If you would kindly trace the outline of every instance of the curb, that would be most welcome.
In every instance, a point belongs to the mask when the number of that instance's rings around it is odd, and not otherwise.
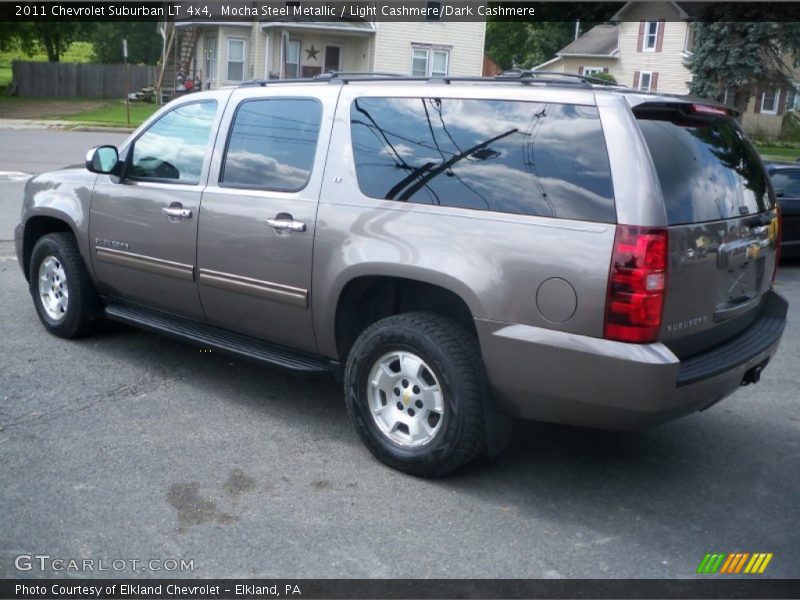
[[[66,127],[65,129],[69,131],[86,132],[97,132],[120,133],[131,133],[136,130],[133,128],[114,126],[86,125],[79,125],[72,127]]]
[[[50,120],[40,119],[6,119],[0,118],[0,129],[14,129],[18,130],[29,129],[42,129],[72,131],[87,132],[130,133],[134,131],[135,127],[105,126],[101,124],[82,124],[69,121]]]

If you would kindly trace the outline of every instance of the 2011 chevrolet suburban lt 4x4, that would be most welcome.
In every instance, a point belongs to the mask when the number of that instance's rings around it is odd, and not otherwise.
[[[593,85],[588,80],[522,73],[490,80],[429,79],[332,75],[312,81],[269,82],[189,95],[167,104],[118,149],[105,145],[90,151],[84,165],[37,176],[28,182],[15,245],[38,315],[48,331],[67,338],[83,334],[94,319],[106,317],[242,356],[302,371],[343,370],[346,406],[359,435],[377,459],[414,475],[439,476],[505,444],[510,416],[615,429],[639,427],[707,408],[744,384],[755,382],[777,348],[785,325],[787,304],[772,288],[779,247],[779,216],[770,182],[755,150],[725,108],[686,99]]]

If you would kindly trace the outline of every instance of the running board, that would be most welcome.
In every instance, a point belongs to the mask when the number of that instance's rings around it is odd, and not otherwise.
[[[336,373],[339,368],[339,363],[325,358],[305,353],[205,324],[178,317],[159,311],[138,306],[118,304],[110,304],[105,309],[105,315],[108,319],[121,322],[204,347],[209,347],[232,355],[297,371]]]

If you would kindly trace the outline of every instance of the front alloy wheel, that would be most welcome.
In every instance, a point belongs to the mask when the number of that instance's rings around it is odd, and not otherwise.
[[[40,264],[38,276],[38,285],[42,306],[47,315],[55,321],[61,321],[67,313],[69,302],[69,289],[66,274],[62,264],[55,256],[49,255]]]
[[[99,299],[90,279],[74,238],[70,233],[58,232],[45,235],[38,240],[32,249],[29,270],[29,289],[40,320],[48,331],[61,337],[70,338],[80,336],[89,330],[92,319],[97,317],[100,309]]]

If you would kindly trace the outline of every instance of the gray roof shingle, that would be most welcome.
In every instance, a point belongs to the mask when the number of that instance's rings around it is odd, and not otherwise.
[[[556,54],[560,55],[589,55],[606,56],[610,55],[617,49],[618,43],[618,25],[614,24],[602,24],[594,27],[574,41],[563,48]]]

